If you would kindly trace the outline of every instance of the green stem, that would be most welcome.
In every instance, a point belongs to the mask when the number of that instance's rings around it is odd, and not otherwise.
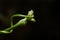
[[[11,33],[13,30],[14,29],[19,26],[22,26],[27,24],[27,21],[31,21],[35,22],[35,19],[32,17],[34,17],[33,12],[33,10],[32,10],[28,12],[28,15],[16,14],[15,13],[12,17],[11,15],[11,24],[9,25],[12,25],[8,28],[4,30],[0,30],[0,33]],[[21,17],[25,18],[20,20],[15,24],[13,26],[13,18],[18,16]]]

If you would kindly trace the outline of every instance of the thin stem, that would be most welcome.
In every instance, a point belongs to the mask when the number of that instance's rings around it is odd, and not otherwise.
[[[16,14],[15,13],[12,17],[11,15],[10,21],[11,19],[11,24],[9,25],[12,25],[8,28],[4,30],[0,30],[0,33],[11,33],[13,30],[14,29],[19,26],[22,26],[27,24],[27,21],[31,21],[35,22],[35,19],[32,17],[34,17],[33,12],[34,14],[33,10],[32,10],[28,12],[28,15]],[[13,26],[13,18],[18,16],[19,17],[23,17],[25,18],[20,20],[15,24]]]

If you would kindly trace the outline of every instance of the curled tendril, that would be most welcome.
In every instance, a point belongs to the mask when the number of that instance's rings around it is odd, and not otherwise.
[[[11,20],[10,26],[11,25],[10,27],[3,30],[0,30],[0,33],[7,33],[5,34],[9,33],[12,33],[13,29],[17,28],[16,27],[25,25],[27,22],[28,21],[36,22],[34,21],[36,20],[32,17],[34,17],[33,12],[34,14],[33,10],[28,11],[28,13],[27,15],[17,14],[13,14],[15,15],[11,16],[10,20]],[[15,24],[13,26],[13,18],[18,16],[21,17],[25,18],[20,20]]]

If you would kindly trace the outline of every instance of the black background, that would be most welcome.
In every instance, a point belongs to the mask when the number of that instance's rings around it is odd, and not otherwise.
[[[5,20],[8,20],[4,23],[5,22],[1,22],[1,27],[7,28],[5,27],[7,26],[8,28],[9,24],[9,20],[8,22],[10,16],[15,13],[19,14],[17,13],[26,14],[27,14],[28,11],[32,9],[34,10],[34,13],[36,21],[35,23],[30,23],[25,26],[16,28],[13,32],[14,33],[8,34],[1,34],[0,36],[0,40],[36,40],[34,39],[39,40],[37,39],[42,40],[57,40],[59,38],[60,34],[60,26],[59,28],[60,23],[59,18],[59,13],[58,15],[59,11],[56,11],[59,10],[59,7],[56,7],[56,5],[59,4],[56,0],[10,0],[6,1],[6,0],[3,1],[4,0],[0,1],[0,6],[1,4],[0,9],[1,13],[6,17],[4,18],[8,18]],[[57,8],[58,9],[56,9],[56,8]],[[56,3],[57,3],[57,4],[56,4]]]

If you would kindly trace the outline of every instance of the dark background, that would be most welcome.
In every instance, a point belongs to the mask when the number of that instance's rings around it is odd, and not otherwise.
[[[59,25],[60,27],[59,14],[58,15],[59,11],[56,10],[60,10],[58,9],[60,8],[55,6],[60,3],[55,0],[7,0],[9,1],[3,0],[5,1],[1,0],[0,3],[0,10],[2,14],[3,14],[6,19],[6,20],[4,23],[2,20],[1,24],[1,27],[2,29],[8,27],[9,27],[9,17],[13,14],[18,13],[16,14],[20,13],[23,14],[27,14],[28,11],[32,9],[34,10],[34,13],[36,21],[35,23],[30,23],[25,26],[19,27],[14,30],[13,33],[9,34],[1,34],[0,36],[0,40],[33,40],[31,39],[36,40],[34,39],[39,40],[37,39],[42,40],[57,40],[59,37],[60,39],[59,35],[60,37],[60,29]]]

